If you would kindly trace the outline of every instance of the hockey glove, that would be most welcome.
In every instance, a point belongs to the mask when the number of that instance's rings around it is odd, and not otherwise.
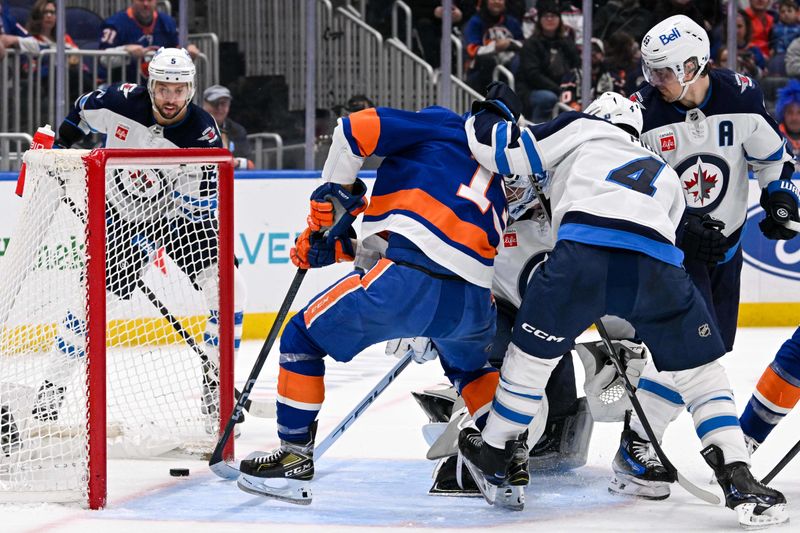
[[[796,236],[797,232],[786,228],[783,224],[788,221],[800,221],[798,213],[798,189],[790,180],[777,180],[770,183],[761,192],[760,203],[766,213],[765,218],[759,222],[759,227],[766,238],[774,240],[788,240]]]
[[[472,102],[472,114],[474,115],[483,110],[486,110],[513,122],[517,122],[521,114],[522,106],[521,102],[518,96],[505,82],[495,81],[488,86],[485,100]]]
[[[413,359],[416,363],[421,364],[431,361],[437,358],[439,354],[437,349],[429,337],[411,337],[391,340],[387,342],[385,351],[386,355],[392,355],[399,359],[403,357],[408,351],[413,351]]]
[[[365,194],[367,189],[365,184],[361,179],[356,179],[350,192],[341,185],[329,182],[324,183],[313,192],[310,200],[310,213],[307,219],[308,228],[312,231],[330,230],[325,233],[331,238],[342,237],[346,236],[350,227],[357,216],[365,210],[368,204]]]
[[[684,252],[687,259],[704,263],[710,266],[714,266],[724,259],[728,248],[727,239],[721,231],[724,227],[724,223],[706,214],[701,217],[697,215],[687,213],[684,217],[682,225],[682,232],[679,246]]]
[[[290,257],[294,265],[303,269],[323,267],[335,263],[353,261],[354,251],[350,237],[355,238],[355,233],[352,229],[343,237],[331,238],[317,232],[313,232],[308,228],[296,239],[295,246],[290,252]]]

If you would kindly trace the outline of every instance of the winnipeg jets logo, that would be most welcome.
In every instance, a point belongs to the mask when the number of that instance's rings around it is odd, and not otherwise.
[[[728,165],[723,159],[711,154],[697,154],[688,158],[674,167],[680,178],[681,184],[687,203],[687,207],[694,212],[701,214],[710,212],[717,206],[724,196],[727,186],[730,171]]]
[[[217,135],[214,127],[208,126],[203,132],[201,136],[196,140],[201,141],[208,141],[210,145],[216,140]]]
[[[640,92],[638,91],[637,91],[628,98],[632,101],[637,102],[638,102],[642,109],[642,110],[646,109],[646,108],[643,103],[643,98]]]
[[[711,199],[711,195],[717,184],[718,177],[716,173],[709,169],[703,168],[702,160],[698,159],[697,167],[691,172],[692,176],[690,179],[684,179],[683,184],[687,195],[692,195],[695,204],[705,205],[706,201]]]
[[[740,93],[742,93],[746,90],[754,87],[754,83],[750,77],[737,73],[735,74],[737,84],[740,86]]]
[[[137,85],[132,83],[125,83],[121,85],[120,85],[119,89],[123,94],[123,96],[127,99],[131,91],[137,87]]]

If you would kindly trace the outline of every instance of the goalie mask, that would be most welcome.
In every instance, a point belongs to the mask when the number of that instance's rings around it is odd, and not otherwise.
[[[504,177],[503,181],[505,193],[508,205],[508,212],[510,220],[517,220],[530,209],[534,208],[538,203],[538,199],[534,188],[528,176],[513,175],[509,175]]]
[[[640,136],[643,125],[643,119],[640,104],[614,92],[605,92],[595,100],[586,108],[585,113],[591,115],[596,116],[617,125],[625,125],[635,130],[636,136]]]
[[[676,101],[683,98],[689,85],[696,81],[707,64],[710,56],[710,45],[708,36],[705,30],[690,18],[683,15],[675,15],[664,20],[653,27],[644,37],[641,48],[643,74],[647,82],[656,87],[662,86],[676,80],[683,89]],[[692,75],[691,81],[685,79]]]

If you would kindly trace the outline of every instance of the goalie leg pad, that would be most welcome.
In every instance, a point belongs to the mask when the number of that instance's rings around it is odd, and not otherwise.
[[[496,448],[503,448],[506,442],[513,440],[529,426],[539,411],[545,387],[553,370],[562,357],[545,359],[529,355],[512,343],[510,343],[502,368],[500,382],[496,390],[495,395],[483,435],[485,442]]]
[[[578,410],[576,414],[569,416],[562,420],[549,425],[550,434],[546,434],[536,441],[536,445],[531,447],[531,455],[529,461],[530,471],[561,472],[575,469],[585,465],[587,461],[589,446],[593,432],[594,422],[590,412],[588,403],[585,398],[579,398],[578,403]]]

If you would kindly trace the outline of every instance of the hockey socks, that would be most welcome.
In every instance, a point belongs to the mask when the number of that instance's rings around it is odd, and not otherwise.
[[[540,409],[545,387],[553,370],[561,358],[545,359],[529,355],[524,352],[512,342],[508,348],[501,372],[501,376],[483,433],[483,439],[494,448],[503,448],[508,441],[513,440],[520,434],[527,429]]]
[[[800,327],[781,347],[774,360],[764,371],[741,417],[740,422],[744,433],[759,443],[763,442],[772,430],[794,407],[800,399]]]

